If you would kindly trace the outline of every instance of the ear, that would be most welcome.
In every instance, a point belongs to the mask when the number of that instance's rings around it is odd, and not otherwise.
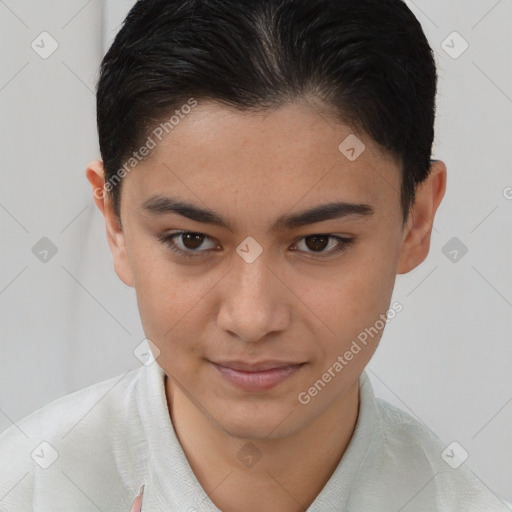
[[[442,161],[434,160],[431,164],[429,176],[417,188],[415,201],[411,211],[408,216],[406,223],[397,270],[397,274],[403,274],[408,272],[416,267],[425,260],[429,252],[432,228],[435,214],[440,203],[445,193],[446,185],[446,166]]]
[[[92,187],[94,200],[96,205],[103,215],[105,221],[107,240],[113,259],[115,271],[119,278],[128,286],[133,286],[133,277],[126,248],[126,242],[120,219],[115,212],[110,194],[105,187],[105,172],[102,160],[94,160],[87,165],[86,172],[86,176]]]

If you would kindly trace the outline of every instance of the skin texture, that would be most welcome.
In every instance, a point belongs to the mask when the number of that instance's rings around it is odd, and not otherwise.
[[[130,510],[130,512],[141,512],[142,501],[143,497],[144,486],[142,486],[138,495],[134,501]]]
[[[190,465],[215,504],[223,511],[304,511],[320,492],[338,464],[352,436],[358,413],[358,379],[380,342],[381,331],[306,405],[298,401],[298,394],[308,390],[349,347],[361,332],[373,325],[389,308],[396,275],[417,267],[428,255],[433,219],[446,187],[446,166],[434,161],[429,178],[419,187],[412,212],[403,225],[400,204],[400,164],[367,135],[321,113],[309,103],[291,104],[263,113],[244,113],[213,102],[201,102],[122,180],[121,223],[115,216],[109,194],[101,194],[105,177],[101,160],[91,161],[86,170],[97,206],[103,214],[116,273],[126,285],[135,287],[144,332],[160,351],[157,362],[166,372],[166,391],[171,418]],[[252,361],[274,360],[304,364],[286,380],[266,391],[251,392],[239,389],[225,379],[211,363],[235,360]],[[335,201],[370,204],[373,215],[355,215],[315,223],[290,230],[268,231],[277,217]],[[173,213],[156,215],[144,210],[143,203],[154,194],[170,196],[216,212],[231,223],[232,230],[191,220]],[[205,234],[205,238],[190,242],[179,236],[173,239],[178,246],[199,256],[189,257],[177,255],[158,238],[175,230]],[[349,134],[356,134],[366,149],[352,162],[337,148]],[[250,264],[235,251],[250,235],[263,250]],[[341,243],[330,237],[317,247],[310,237],[319,233],[355,239],[342,251],[328,256]],[[261,457],[251,468],[243,464],[238,455],[250,441]]]

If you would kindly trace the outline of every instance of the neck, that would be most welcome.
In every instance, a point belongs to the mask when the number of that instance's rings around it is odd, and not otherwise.
[[[336,468],[352,437],[357,420],[359,407],[359,387],[357,382],[325,412],[318,418],[303,428],[285,436],[253,440],[231,436],[217,425],[184,394],[170,379],[166,378],[165,384],[169,409],[174,428],[183,450],[198,481],[217,507],[224,512],[243,510],[247,512],[263,512],[279,510],[283,512],[294,512],[306,510],[323,488]]]

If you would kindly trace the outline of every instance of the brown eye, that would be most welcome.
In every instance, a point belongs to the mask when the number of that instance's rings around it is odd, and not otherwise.
[[[349,248],[349,246],[353,244],[355,240],[354,238],[346,238],[338,236],[326,234],[314,234],[302,238],[300,242],[296,245],[298,246],[304,242],[307,249],[299,248],[299,250],[308,254],[317,256],[321,258],[324,257],[328,257],[341,252]]]
[[[212,242],[212,247],[201,248],[206,240],[212,240],[207,235],[193,232],[179,231],[159,237],[159,240],[167,246],[173,251],[183,256],[192,257],[201,256],[214,248],[215,244]],[[181,239],[181,243],[177,242]]]
[[[305,238],[307,247],[314,251],[322,251],[328,244],[329,236],[325,235],[313,235]]]
[[[182,236],[183,245],[188,249],[196,249],[200,247],[204,240],[205,236],[197,233],[183,233]]]

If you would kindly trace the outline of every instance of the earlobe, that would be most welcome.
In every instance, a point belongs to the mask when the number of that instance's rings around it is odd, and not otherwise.
[[[120,220],[114,210],[110,194],[105,189],[105,172],[102,160],[94,160],[89,163],[86,169],[86,176],[91,185],[95,204],[103,215],[105,222],[107,240],[113,259],[115,272],[122,281],[128,286],[133,287],[133,276],[129,262],[127,251],[125,234],[122,228]]]
[[[407,220],[404,230],[404,235],[397,270],[397,274],[403,274],[408,272],[416,267],[425,260],[429,252],[432,229],[435,215],[438,208],[445,193],[446,185],[446,165],[441,161],[432,161],[429,176],[417,188],[415,201]]]

